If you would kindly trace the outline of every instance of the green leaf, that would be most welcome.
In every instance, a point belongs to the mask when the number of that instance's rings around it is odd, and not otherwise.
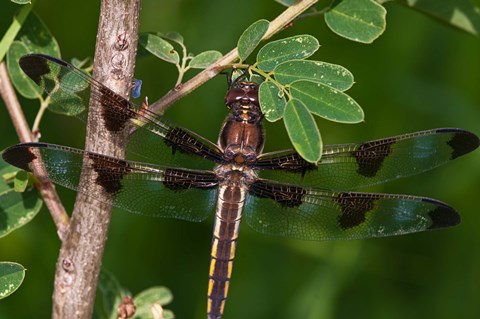
[[[309,81],[300,80],[292,83],[290,87],[290,92],[293,97],[301,100],[312,113],[324,118],[335,122],[348,123],[357,123],[363,121],[364,117],[363,111],[356,101],[349,96],[342,92],[323,84]]]
[[[383,33],[386,27],[386,12],[385,8],[373,0],[344,0],[342,1],[336,1],[336,3],[324,16],[325,21],[328,26],[334,33],[351,40],[363,43],[371,43]]]
[[[354,81],[352,73],[342,66],[319,61],[301,60],[292,60],[280,64],[275,68],[274,73],[275,79],[282,84],[289,84],[297,80],[307,80],[322,83],[341,91],[346,91],[353,85]]]
[[[173,296],[168,288],[161,286],[157,286],[148,289],[140,293],[134,297],[134,302],[136,306],[136,311],[133,319],[162,318],[162,314],[164,318],[173,318],[169,315],[174,315],[169,310],[167,315],[166,312],[168,311],[164,311],[162,306],[169,304],[173,300]],[[161,316],[154,316],[152,312],[154,312]]]
[[[11,232],[23,226],[32,220],[40,210],[43,203],[38,194],[35,190],[26,191],[21,193],[15,192],[13,188],[11,188],[0,193],[0,238],[5,236]]]
[[[288,7],[296,3],[297,2],[299,1],[297,0],[274,0],[277,2],[283,5]]]
[[[254,82],[258,84],[260,84],[264,82],[264,78],[263,77],[255,73],[250,76],[249,81]]]
[[[313,163],[317,163],[320,159],[322,151],[322,143],[320,133],[312,115],[306,107],[300,100],[293,98],[287,103],[284,114],[284,120],[288,135],[296,151],[307,161]]]
[[[22,27],[16,39],[24,43],[30,52],[41,53],[49,55],[55,57],[60,58],[60,49],[56,40],[41,19],[33,12],[28,16],[28,17]]]
[[[263,113],[265,117],[268,121],[273,122],[283,117],[286,101],[283,91],[279,87],[273,83],[269,81],[265,81],[260,84],[259,89],[259,95],[260,105]]]
[[[19,11],[13,18],[13,20],[11,24],[0,42],[0,61],[3,61],[4,57],[6,53],[9,49],[14,40],[33,7],[34,6],[23,6]]]
[[[159,36],[152,33],[142,33],[139,37],[139,44],[143,47],[149,52],[159,58],[169,63],[178,64],[180,60],[178,53],[170,43]]]
[[[24,280],[25,274],[26,269],[21,265],[17,263],[9,262],[0,262],[0,300],[8,296],[18,289]]]
[[[30,4],[33,2],[30,0],[9,0],[12,2],[18,4]]]
[[[398,2],[408,6],[423,13],[439,20],[459,29],[474,35],[478,35],[480,32],[480,8],[468,0],[443,1],[435,0],[424,0],[420,1],[416,0],[395,0]]]
[[[117,309],[125,295],[124,290],[118,281],[111,272],[110,272],[102,268],[99,277],[97,290],[102,294],[97,294],[97,300],[102,299],[96,305],[96,312],[101,312],[103,318],[117,318]]]
[[[312,55],[320,46],[317,39],[310,35],[300,35],[278,40],[268,43],[260,49],[257,55],[257,59],[258,67],[263,70],[268,72],[273,70],[279,64],[286,61],[294,59],[303,59]]]
[[[206,51],[199,54],[192,58],[192,59],[189,64],[189,67],[199,69],[204,69],[206,68],[215,62],[222,57],[222,53],[218,52],[219,51],[209,50],[211,51]]]
[[[250,55],[260,42],[262,38],[267,31],[269,26],[269,20],[262,19],[255,22],[248,27],[242,34],[237,42],[238,52],[241,60],[245,61],[249,55]]]
[[[170,40],[179,44],[182,45],[184,42],[183,36],[179,33],[175,31],[169,31],[171,32],[161,33],[156,33],[160,36],[165,39]]]
[[[7,54],[7,67],[13,83],[18,92],[23,96],[27,98],[39,98],[41,95],[41,89],[34,84],[23,72],[20,68],[18,61],[21,56],[28,53],[41,53],[60,58],[60,50],[58,44],[53,36],[45,25],[35,13],[31,13],[27,18],[18,34],[17,39],[11,46]]]
[[[29,180],[28,173],[25,171],[18,171],[14,179],[14,191],[17,192],[24,192],[26,189],[28,185]]]
[[[37,99],[41,97],[42,93],[42,89],[38,86],[23,72],[19,66],[18,62],[20,57],[31,52],[23,42],[18,41],[14,41],[11,46],[7,54],[7,67],[13,84],[17,91],[24,97],[30,99]]]

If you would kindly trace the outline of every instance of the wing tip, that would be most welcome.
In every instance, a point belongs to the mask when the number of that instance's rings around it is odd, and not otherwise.
[[[462,156],[471,152],[478,148],[480,145],[480,141],[479,137],[472,132],[461,129],[453,128],[445,128],[436,130],[439,133],[447,133],[452,134],[452,138],[446,143],[452,148],[451,158],[452,160]]]
[[[22,144],[18,144],[10,147],[6,149],[2,152],[2,156],[3,160],[10,164],[19,168],[26,171],[31,171],[29,164],[31,164],[37,157],[30,148],[30,146],[34,146],[30,143],[26,143]],[[38,143],[35,144],[38,146]]]
[[[429,212],[429,216],[432,222],[432,224],[427,228],[430,230],[446,228],[455,226],[461,223],[461,217],[456,210],[452,207],[442,202],[424,197],[423,201],[431,204],[437,206]]]

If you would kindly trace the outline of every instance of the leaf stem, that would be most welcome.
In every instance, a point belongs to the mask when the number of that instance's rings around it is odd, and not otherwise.
[[[47,97],[47,99],[42,99],[44,98],[40,97],[40,107],[38,112],[35,118],[34,123],[32,127],[32,132],[34,136],[34,140],[38,142],[38,133],[40,130],[40,123],[42,119],[44,114],[48,107],[50,99],[50,97]]]
[[[239,60],[238,49],[234,48],[229,52],[204,70],[183,84],[170,91],[160,99],[150,105],[149,109],[157,114],[161,114],[171,105],[178,100],[184,97],[199,87],[199,86],[213,78],[225,69],[229,68],[235,61]],[[316,3],[319,0],[302,0],[289,7],[270,23],[269,28],[262,39],[263,40],[269,39],[271,37],[281,31],[291,22]]]

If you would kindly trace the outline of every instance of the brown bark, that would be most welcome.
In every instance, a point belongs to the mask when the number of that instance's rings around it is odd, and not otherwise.
[[[99,273],[111,215],[111,205],[106,204],[114,199],[106,193],[102,187],[94,183],[96,173],[84,172],[81,179],[80,186],[87,185],[89,191],[103,197],[103,204],[81,194],[78,194],[68,231],[62,245],[57,263],[53,301],[52,318],[90,318],[92,314],[98,277]],[[94,78],[124,97],[129,97],[136,53],[140,0],[102,0],[94,63]],[[124,157],[124,147],[126,143],[127,131],[115,135],[105,129],[103,119],[99,116],[101,106],[91,102],[89,108],[86,143],[86,150],[121,158]]]

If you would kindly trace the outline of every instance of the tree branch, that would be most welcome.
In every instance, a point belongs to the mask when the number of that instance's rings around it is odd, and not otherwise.
[[[162,114],[168,107],[178,100],[186,96],[201,85],[214,77],[237,60],[239,57],[237,48],[236,47],[217,61],[191,79],[180,86],[169,92],[160,99],[149,106],[150,110],[158,114]],[[266,40],[282,30],[297,17],[309,8],[315,4],[318,0],[303,0],[289,7],[269,24],[269,28],[264,36],[261,40]]]
[[[111,216],[111,205],[107,204],[113,202],[113,196],[107,193],[103,187],[95,182],[97,176],[95,172],[85,170],[81,175],[80,188],[86,187],[91,192],[103,197],[102,203],[80,193],[78,194],[68,233],[62,245],[56,269],[52,318],[90,318],[92,314],[98,277]],[[138,35],[139,0],[102,0],[101,7],[94,64],[94,78],[122,96],[128,98],[131,87]],[[127,130],[119,134],[110,132],[105,128],[102,116],[102,106],[91,102],[89,108],[86,143],[85,148],[90,151],[120,158],[124,158],[124,148],[126,144]],[[83,161],[90,161],[87,157]]]
[[[29,127],[7,72],[5,62],[0,62],[0,93],[12,120],[12,122],[19,138],[20,142],[24,143],[33,141],[33,135]],[[68,226],[69,218],[56,191],[54,184],[49,181],[42,180],[37,184],[35,186],[40,193],[49,211],[56,226],[58,235],[61,240],[63,240]],[[34,166],[32,172],[35,176],[47,175],[43,172],[42,172],[43,167],[38,166]]]

